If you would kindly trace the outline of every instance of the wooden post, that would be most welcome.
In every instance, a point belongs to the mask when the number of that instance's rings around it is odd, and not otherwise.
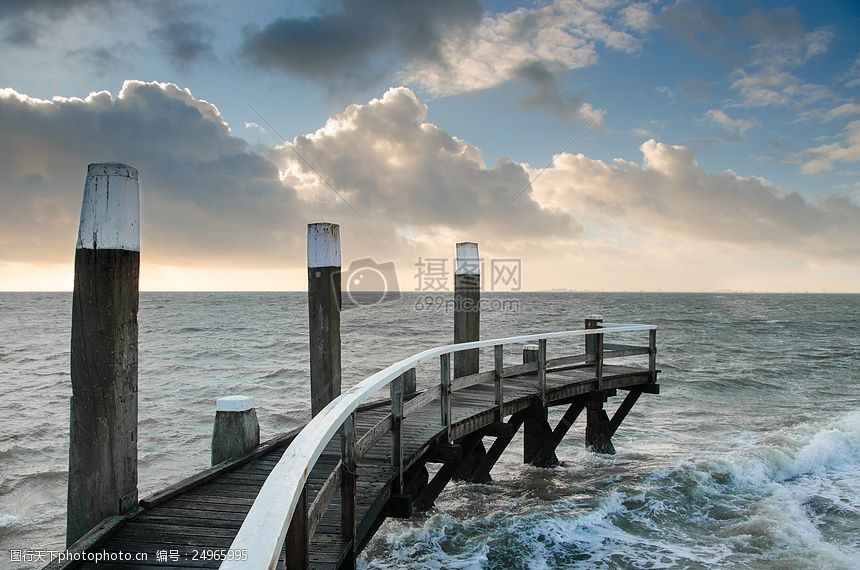
[[[606,396],[603,389],[589,393],[586,408],[586,432],[585,443],[587,448],[599,453],[615,454],[615,450],[610,438],[606,436],[610,421],[606,412],[603,407]],[[598,381],[598,386],[602,385],[603,361],[603,334],[598,334],[586,335],[585,347],[586,351],[586,362],[592,362],[595,366],[595,376]],[[590,330],[599,328],[599,324],[603,322],[603,318],[599,316],[591,316],[585,319],[585,328]]]
[[[307,239],[309,329],[310,359],[311,405],[312,417],[318,413],[333,399],[341,394],[341,350],[340,327],[341,293],[341,257],[339,225],[329,223],[313,223],[308,225]]]
[[[308,512],[307,483],[305,485],[301,494],[292,518],[289,525],[285,541],[286,557],[285,555],[287,569],[292,570],[303,570],[309,568],[309,555]]]
[[[355,444],[354,413],[343,424],[341,430],[341,458],[343,465],[343,470],[341,478],[341,529],[343,540],[352,546],[344,562],[343,567],[354,568],[356,555],[355,528],[356,480],[357,465],[355,455]]]
[[[138,505],[137,421],[138,407],[138,328],[140,225],[138,171],[128,165],[107,163],[89,165],[85,182],[75,260],[70,363],[72,394],[70,402],[70,433],[67,522],[67,545],[72,544],[107,517],[126,514]]]
[[[216,412],[211,447],[211,465],[215,465],[230,459],[242,456],[249,450],[260,444],[260,430],[255,408],[255,402],[253,398],[246,396],[228,396],[216,399]]]
[[[548,422],[548,409],[545,404],[545,376],[542,382],[538,371],[538,391],[541,399],[523,412],[523,457],[524,463],[532,464],[538,457],[540,452],[545,446],[552,434],[552,430]],[[541,361],[541,351],[543,355],[543,361],[545,366],[545,340],[542,340],[543,346],[543,352],[541,349],[541,344],[535,345],[526,345],[523,349],[523,363]],[[553,451],[551,456],[544,459],[548,463],[558,464],[558,460]]]
[[[403,402],[404,374],[389,383],[392,421],[391,435],[392,439],[392,466],[398,474],[396,485],[396,493],[401,495],[403,487],[403,450],[402,446],[403,440],[402,428],[403,410]]]
[[[417,375],[416,370],[417,369],[413,368],[404,373],[404,396],[408,396],[414,394],[417,390]]]
[[[496,421],[503,421],[504,417],[504,405],[503,382],[504,350],[504,345],[494,345],[494,377],[495,399],[495,404],[497,408],[496,415]]]
[[[480,262],[477,244],[469,242],[457,243],[456,250],[455,285],[454,296],[455,305],[454,322],[454,343],[461,343],[477,341],[480,337]],[[454,377],[457,378],[477,373],[479,369],[479,349],[466,350],[454,353]]]
[[[539,339],[537,358],[538,364],[538,369],[537,373],[538,381],[538,388],[541,400],[544,407],[547,407],[546,390],[546,339]]]
[[[451,436],[451,353],[445,353],[440,356],[440,374],[441,396],[441,423],[446,429],[447,439],[448,443],[452,443]]]
[[[656,340],[656,329],[651,329],[649,332],[649,362],[650,382],[655,384],[657,375],[656,368],[657,343]]]

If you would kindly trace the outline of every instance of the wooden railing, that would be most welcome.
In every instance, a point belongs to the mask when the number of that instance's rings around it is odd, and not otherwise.
[[[477,384],[493,383],[498,420],[502,419],[504,412],[504,379],[537,372],[536,394],[546,402],[546,371],[586,365],[595,367],[599,387],[602,383],[604,359],[648,354],[652,382],[656,379],[656,326],[633,324],[597,324],[597,328],[527,335],[434,347],[400,361],[372,375],[334,399],[306,425],[287,449],[266,480],[230,548],[234,552],[242,552],[242,560],[226,560],[221,569],[274,569],[286,540],[288,566],[296,554],[302,559],[299,549],[306,554],[309,542],[331,501],[341,491],[341,530],[345,542],[355,548],[355,476],[357,463],[385,435],[392,434],[392,470],[399,472],[398,485],[402,485],[403,465],[403,419],[438,398],[440,402],[440,420],[450,443],[452,422],[451,409],[452,393]],[[389,386],[391,412],[356,441],[354,415],[357,408],[385,386]],[[341,459],[309,506],[307,480],[312,469],[337,431],[341,440]],[[452,356],[455,352],[494,347],[494,369],[452,379]],[[404,379],[407,374],[414,374],[417,365],[439,359],[439,383],[404,402]],[[547,359],[547,340],[584,337],[594,336],[593,349],[581,354]],[[504,367],[504,346],[537,342],[537,357],[535,361]],[[649,346],[603,344],[604,334],[629,332],[648,331]]]

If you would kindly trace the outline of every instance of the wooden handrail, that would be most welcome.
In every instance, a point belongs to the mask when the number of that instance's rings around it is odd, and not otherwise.
[[[312,419],[298,435],[269,474],[231,546],[231,550],[247,553],[246,560],[226,560],[220,567],[227,570],[250,569],[262,570],[275,567],[290,525],[297,507],[306,495],[306,485],[310,472],[330,441],[361,404],[369,400],[373,394],[418,365],[440,359],[440,382],[439,386],[441,421],[450,439],[452,381],[451,358],[454,353],[481,348],[538,342],[539,350],[537,371],[540,395],[545,399],[546,393],[545,379],[547,366],[546,351],[546,340],[580,337],[596,334],[601,353],[603,334],[608,333],[619,333],[656,330],[656,326],[627,324],[618,326],[602,324],[599,328],[543,333],[447,345],[434,347],[395,363],[372,375],[334,399]],[[390,431],[395,419],[389,416],[369,433],[356,442],[354,456],[360,458],[359,447],[366,452],[378,438]],[[325,505],[316,499],[310,509],[315,518]],[[655,369],[653,361],[657,349],[649,346],[650,366]],[[602,358],[598,357],[596,365],[602,375]],[[415,406],[402,406],[402,412],[415,410]],[[491,380],[496,377],[495,369],[490,376]],[[651,332],[648,340],[657,338]]]

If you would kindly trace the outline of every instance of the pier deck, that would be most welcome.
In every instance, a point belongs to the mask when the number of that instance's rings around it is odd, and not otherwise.
[[[360,552],[387,516],[407,516],[412,508],[428,507],[453,475],[487,481],[490,469],[531,410],[546,410],[537,391],[537,372],[504,378],[503,418],[512,418],[506,423],[500,421],[493,380],[461,388],[452,394],[450,438],[454,445],[448,443],[447,427],[440,422],[440,396],[403,418],[403,493],[397,493],[400,470],[392,465],[392,440],[381,436],[357,462],[355,501],[355,550]],[[147,560],[97,564],[83,563],[80,568],[105,569],[113,566],[218,567],[222,561],[211,559],[208,551],[229,549],[267,477],[299,430],[272,439],[247,455],[209,469],[140,502],[139,510],[126,517],[112,517],[77,544],[80,550],[147,554]],[[616,389],[629,392],[611,424],[609,438],[641,392],[658,393],[654,372],[646,368],[604,364],[599,385],[594,363],[546,370],[545,406],[571,406],[556,431],[558,441],[590,399],[603,399],[616,395]],[[308,561],[312,568],[335,568],[352,565],[352,548],[341,532],[340,494],[333,494],[309,540]],[[335,468],[340,468],[341,446],[339,439],[333,437],[310,473],[307,486],[307,504],[311,506]],[[355,436],[359,440],[391,415],[388,399],[360,407],[355,414]],[[484,450],[482,436],[495,436],[503,445]],[[428,476],[424,463],[444,463],[434,478]],[[285,557],[283,548],[277,566],[284,567]],[[471,453],[471,472],[463,469]],[[476,465],[483,465],[483,476]]]

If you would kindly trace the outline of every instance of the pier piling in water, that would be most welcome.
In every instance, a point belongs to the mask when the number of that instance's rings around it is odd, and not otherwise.
[[[70,357],[72,392],[70,404],[70,437],[67,522],[67,544],[72,544],[107,517],[125,514],[136,508],[138,497],[137,423],[138,403],[138,326],[140,229],[138,172],[135,168],[122,164],[89,164],[85,183],[75,261]]]
[[[601,390],[589,396],[586,406],[586,426],[585,441],[586,447],[597,453],[615,454],[615,448],[611,441],[610,420],[607,413],[604,409],[604,403],[606,399],[605,393]],[[603,334],[587,336],[585,344],[586,354],[586,360],[596,364],[598,384],[602,384]],[[597,329],[603,322],[603,318],[599,316],[592,316],[585,319],[584,329]]]
[[[308,225],[307,240],[309,332],[310,356],[311,411],[314,416],[341,393],[341,348],[340,325],[341,297],[341,255],[339,225],[331,223],[313,223]]]
[[[555,445],[545,450],[553,431],[548,421],[548,408],[544,403],[542,398],[533,398],[533,404],[524,412],[523,429],[523,462],[544,467],[558,465],[559,461],[555,453]],[[523,364],[539,361],[541,354],[540,345],[529,344],[523,347]]]
[[[260,429],[253,398],[246,396],[228,396],[216,399],[216,411],[211,448],[211,462],[213,466],[230,459],[240,457],[253,448],[260,444]]]

